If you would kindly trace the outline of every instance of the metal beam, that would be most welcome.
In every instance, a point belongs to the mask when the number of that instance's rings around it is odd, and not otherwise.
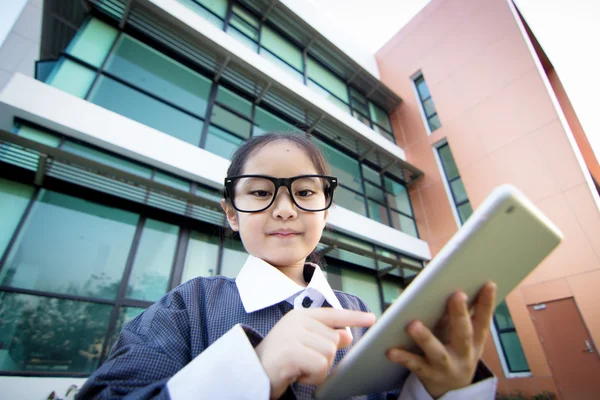
[[[304,55],[307,55],[310,48],[316,40],[317,36],[312,36],[307,45],[305,47],[303,51]]]
[[[125,27],[128,16],[133,3],[136,0],[128,0],[122,17],[119,23],[119,27],[121,30]]]
[[[317,120],[306,130],[307,131],[305,132],[310,134],[316,127],[325,117],[324,113],[323,115],[322,113]]]
[[[43,181],[46,171],[47,162],[48,158],[46,154],[40,153],[39,155],[38,164],[34,179],[34,184],[37,186],[41,186],[43,182]]]
[[[265,87],[263,89],[259,95],[254,101],[254,103],[255,105],[260,103],[264,97],[268,92],[269,91],[272,84],[270,81],[269,81]]]
[[[261,18],[261,22],[262,22],[266,21],[268,17],[277,3],[279,1],[277,0],[273,0],[266,11]]]
[[[373,146],[369,148],[369,149],[359,156],[358,160],[361,162],[377,147]]]
[[[346,84],[350,84],[356,77],[360,75],[361,71],[362,70],[357,69],[352,75],[346,82]]]
[[[381,169],[381,173],[383,173],[387,171],[390,168],[395,165],[398,161],[399,160],[394,160],[387,165]]]
[[[231,58],[228,54],[225,59],[223,63],[219,68],[213,80],[216,84],[219,81],[224,71],[227,67],[231,60]]]
[[[375,91],[379,89],[380,84],[379,80],[376,84],[366,95],[367,98],[371,98],[370,97]]]

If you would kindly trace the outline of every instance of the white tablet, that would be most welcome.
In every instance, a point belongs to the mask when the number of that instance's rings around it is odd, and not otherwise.
[[[471,302],[485,283],[491,280],[497,284],[497,305],[562,241],[562,233],[522,193],[512,186],[504,185],[494,190],[440,252],[423,270],[341,361],[315,393],[316,399],[332,399],[372,393],[379,393],[396,389],[400,386],[407,374],[407,370],[386,358],[387,349],[398,347],[414,348],[415,344],[405,331],[408,323],[414,320],[420,320],[431,329],[443,314],[450,296],[458,290],[464,291]]]

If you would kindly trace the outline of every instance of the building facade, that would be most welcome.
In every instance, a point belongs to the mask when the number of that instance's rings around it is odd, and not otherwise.
[[[361,54],[316,16],[315,10],[292,1],[172,0],[95,0],[89,1],[29,0],[0,51],[0,383],[15,396],[24,393],[44,397],[54,390],[61,396],[71,384],[79,385],[105,358],[121,327],[169,290],[195,276],[236,275],[247,257],[239,239],[228,234],[217,202],[232,151],[247,138],[270,131],[309,134],[322,150],[339,182],[326,233],[317,249],[327,263],[327,277],[333,287],[361,296],[376,314],[381,314],[457,230],[494,186],[510,182],[521,188],[565,232],[565,243],[497,308],[485,359],[500,379],[500,392],[521,390],[530,395],[547,390],[569,397],[567,373],[550,366],[555,359],[539,338],[544,327],[530,318],[538,309],[580,318],[592,349],[600,339],[600,315],[593,308],[593,289],[600,264],[598,197],[590,172],[598,180],[600,168],[552,67],[511,1],[434,0],[375,55]],[[576,313],[556,309],[557,305],[575,306]]]

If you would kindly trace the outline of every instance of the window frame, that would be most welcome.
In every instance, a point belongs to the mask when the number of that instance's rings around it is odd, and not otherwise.
[[[417,81],[421,79],[427,84],[424,77],[422,71],[418,71],[410,77],[412,84],[414,93],[419,106],[420,113],[426,130],[428,135],[430,135],[434,132],[442,127],[441,122],[439,127],[432,130],[430,124],[429,119],[437,115],[439,121],[439,114],[436,108],[434,113],[430,116],[427,116],[425,109],[424,102],[430,99],[432,100],[432,95],[427,86],[430,95],[426,99],[422,99],[419,91]]]

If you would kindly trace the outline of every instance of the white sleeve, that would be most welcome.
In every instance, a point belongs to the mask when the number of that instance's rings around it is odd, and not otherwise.
[[[255,351],[242,326],[238,324],[211,345],[166,382],[170,397],[174,400],[182,400],[204,398],[258,399],[268,399],[270,394],[270,382]]]
[[[461,400],[465,399],[476,400],[494,400],[496,393],[497,378],[491,377],[462,388],[450,391],[441,396],[438,400]],[[431,396],[417,377],[417,376],[411,373],[403,387],[398,400],[434,400]]]

